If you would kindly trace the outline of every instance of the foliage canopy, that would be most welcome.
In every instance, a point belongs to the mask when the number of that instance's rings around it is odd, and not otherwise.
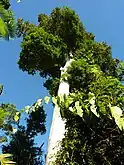
[[[104,42],[96,42],[94,35],[86,31],[78,16],[74,11],[67,7],[55,8],[49,16],[41,13],[38,17],[39,25],[33,25],[22,20],[18,22],[18,34],[23,36],[23,40],[21,45],[22,49],[18,63],[20,68],[24,71],[26,71],[30,74],[34,74],[38,72],[41,76],[47,78],[47,79],[44,85],[49,91],[52,96],[56,97],[60,79],[60,68],[64,66],[68,58],[70,58],[69,53],[73,54],[74,61],[67,71],[67,80],[70,85],[70,95],[63,102],[57,97],[62,117],[66,119],[66,130],[65,137],[62,141],[60,150],[57,155],[55,164],[61,165],[66,164],[79,165],[77,164],[91,165],[106,164],[111,165],[120,164],[118,165],[124,164],[124,145],[123,141],[124,137],[124,133],[117,123],[116,118],[110,106],[115,108],[117,106],[123,110],[124,104],[124,87],[122,83],[124,76],[124,66],[122,61],[112,58],[111,47]],[[120,121],[120,116],[117,117]]]

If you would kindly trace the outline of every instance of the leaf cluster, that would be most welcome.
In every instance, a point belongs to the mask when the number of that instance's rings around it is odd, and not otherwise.
[[[11,38],[15,37],[15,33],[16,27],[15,19],[13,13],[14,12],[10,9],[9,8],[10,4],[8,0],[1,0],[0,3],[0,37],[2,38],[6,38],[4,39],[9,40]]]
[[[89,33],[86,32],[78,16],[74,11],[67,7],[62,7],[64,8],[56,8],[52,11],[50,15],[48,16],[44,14],[40,14],[38,17],[39,24],[37,25],[32,26],[32,24],[25,22],[24,21],[20,19],[18,22],[18,32],[25,35],[23,35],[22,50],[20,54],[20,58],[18,62],[19,66],[23,71],[27,71],[29,74],[40,73],[41,76],[46,77],[48,76],[53,77],[60,77],[60,67],[64,65],[68,56],[70,51],[74,52],[78,49],[85,38],[93,39],[93,36]]]

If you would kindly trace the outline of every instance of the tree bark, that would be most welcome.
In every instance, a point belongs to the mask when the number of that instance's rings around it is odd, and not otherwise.
[[[46,165],[52,165],[52,162],[55,162],[55,156],[57,152],[59,149],[59,142],[63,139],[65,131],[65,124],[64,119],[63,121],[60,114],[60,110],[59,107],[55,106],[53,113],[53,116],[51,126],[49,138],[48,145],[48,149],[46,159]],[[69,93],[69,86],[68,82],[60,79],[60,83],[58,91],[58,96],[63,95],[68,95]],[[64,67],[59,69],[61,69],[61,76],[65,73],[66,73],[68,66],[70,66],[70,65],[73,60],[68,58]],[[70,54],[70,57],[72,57],[72,54]]]

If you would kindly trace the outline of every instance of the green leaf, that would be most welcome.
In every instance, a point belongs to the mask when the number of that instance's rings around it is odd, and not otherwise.
[[[6,25],[2,19],[1,17],[0,19],[0,33],[2,36],[3,37],[8,40],[9,40],[9,33]]]
[[[71,107],[69,107],[69,109],[72,113],[74,109]]]
[[[19,116],[17,115],[15,115],[14,118],[15,121],[18,121],[19,120]]]
[[[83,116],[83,112],[81,106],[79,105],[79,101],[75,102],[75,107],[77,111],[77,116],[78,114],[81,118]]]
[[[44,98],[45,104],[48,104],[50,100],[50,97],[47,96]]]
[[[30,108],[30,106],[29,105],[25,107],[25,111],[28,115]]]
[[[89,103],[91,104],[90,109],[92,112],[93,113],[98,117],[99,117],[99,115],[96,110],[95,101],[95,95],[93,93],[89,92]]]
[[[32,106],[32,111],[35,112],[36,110],[36,106]]]
[[[70,105],[74,100],[73,95],[74,94],[71,94],[71,95],[67,97],[67,99]]]
[[[35,105],[40,106],[42,102],[42,99],[38,99]]]
[[[98,117],[100,117],[96,110],[96,107],[93,105],[91,105],[90,110]]]
[[[12,133],[14,133],[18,132],[17,131],[16,127],[15,129],[14,127],[12,131],[14,132]]]
[[[11,157],[13,156],[10,154],[0,154],[0,159],[1,165],[7,165],[16,164],[16,163],[10,160],[10,156]]]
[[[119,107],[115,106],[112,107],[110,104],[109,108],[110,106],[110,112],[111,110],[112,117],[114,117],[116,123],[120,129],[120,130],[124,130],[124,117],[122,117],[122,111]]]
[[[17,112],[16,111],[16,115],[19,115],[21,113]]]

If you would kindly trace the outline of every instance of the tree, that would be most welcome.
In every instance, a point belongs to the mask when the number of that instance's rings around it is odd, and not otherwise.
[[[11,37],[11,38],[15,36],[15,22],[13,14],[13,12],[9,9],[10,5],[9,1],[7,0],[0,0],[0,37],[3,38],[7,40]],[[0,129],[2,132],[7,131],[6,133],[12,131],[12,125],[14,122],[14,116],[17,110],[16,109],[15,105],[11,104],[1,104],[0,107]],[[11,164],[15,164],[15,162],[11,161],[11,154],[0,154],[0,164],[3,165]],[[0,138],[0,143],[5,142],[6,142],[7,139],[5,135],[1,135]],[[3,89],[3,85],[0,85],[0,96],[2,93]]]
[[[16,108],[16,106],[12,104],[3,104],[3,102],[0,106],[0,128],[1,134],[0,139],[0,143],[7,142],[8,138],[7,140],[7,136],[10,132],[14,131],[13,130],[12,126],[15,124],[14,117],[17,111]],[[0,164],[3,165],[12,164],[16,164],[12,161],[11,160],[12,155],[7,153],[8,154],[0,154]],[[2,93],[3,89],[3,85],[1,85],[0,88],[0,96]]]
[[[0,0],[0,37],[7,39],[5,40],[9,40],[9,38],[11,38],[15,37],[15,33],[16,27],[15,21],[12,10],[9,9],[10,5],[9,1],[7,0]]]
[[[0,0],[0,37],[3,38],[7,39],[7,41],[10,37],[14,37],[15,35],[15,21],[12,10],[8,9],[10,8],[10,5],[9,0]],[[16,106],[12,104],[1,104],[0,107],[1,112],[0,115],[0,129],[4,129],[8,130],[8,129],[12,128],[11,124],[14,123],[14,117],[16,113],[17,109],[16,111]],[[2,94],[3,90],[3,85],[0,85],[0,95]]]
[[[122,119],[117,120],[110,109],[117,107],[123,109],[124,103],[124,87],[122,83],[123,79],[124,67],[123,62],[112,58],[111,47],[104,42],[98,43],[93,35],[93,34],[87,32],[76,13],[68,7],[62,8],[55,8],[49,16],[42,14],[39,15],[38,20],[39,24],[36,26],[19,20],[18,33],[24,37],[21,45],[22,49],[18,63],[20,68],[24,71],[26,71],[30,74],[34,74],[38,73],[47,79],[44,85],[50,92],[59,105],[62,118],[66,120],[66,128],[65,137],[61,143],[61,147],[56,156],[56,160],[53,164],[82,164],[86,165],[109,164],[113,165],[118,164],[120,165],[124,163],[123,153],[124,149],[123,138],[124,140],[124,133],[119,125],[123,123]],[[69,83],[70,87],[70,92],[69,96],[61,98],[56,96],[61,78]],[[68,69],[66,74],[62,78],[60,68],[64,66],[68,57],[70,52],[73,54],[73,58],[74,60]],[[116,121],[120,121],[120,123]]]
[[[6,132],[8,134],[9,131],[12,131],[12,125],[16,124],[15,123],[14,117],[16,114],[17,110],[15,105],[11,104],[6,104],[2,103],[0,106],[0,128],[1,132],[2,130]],[[3,89],[3,85],[0,86],[1,94],[2,94]],[[3,141],[6,139],[4,136]],[[2,140],[1,138],[0,142],[2,142]],[[2,138],[2,136],[0,137]]]
[[[8,9],[10,8],[10,5],[9,0],[0,0],[0,37],[9,40],[10,37],[14,37],[16,33],[14,32],[16,32],[15,29],[16,31],[15,21],[12,10]],[[12,125],[14,122],[14,117],[17,111],[16,108],[16,106],[12,104],[3,104],[3,102],[0,106],[1,113],[0,114],[0,129],[2,129],[7,130],[7,131],[12,129],[11,123]],[[3,90],[3,85],[0,85],[0,95],[2,94]]]
[[[37,107],[39,108],[35,108],[35,113],[33,110],[26,118],[26,126],[21,126],[23,125],[18,124],[17,132],[16,133],[11,135],[10,139],[11,139],[9,144],[3,146],[3,153],[10,153],[12,154],[13,162],[14,160],[17,164],[18,165],[39,165],[43,164],[43,157],[42,159],[43,154],[42,147],[44,143],[43,143],[38,147],[35,142],[35,137],[39,135],[43,135],[46,131],[45,125],[46,115],[44,111],[42,106]]]

